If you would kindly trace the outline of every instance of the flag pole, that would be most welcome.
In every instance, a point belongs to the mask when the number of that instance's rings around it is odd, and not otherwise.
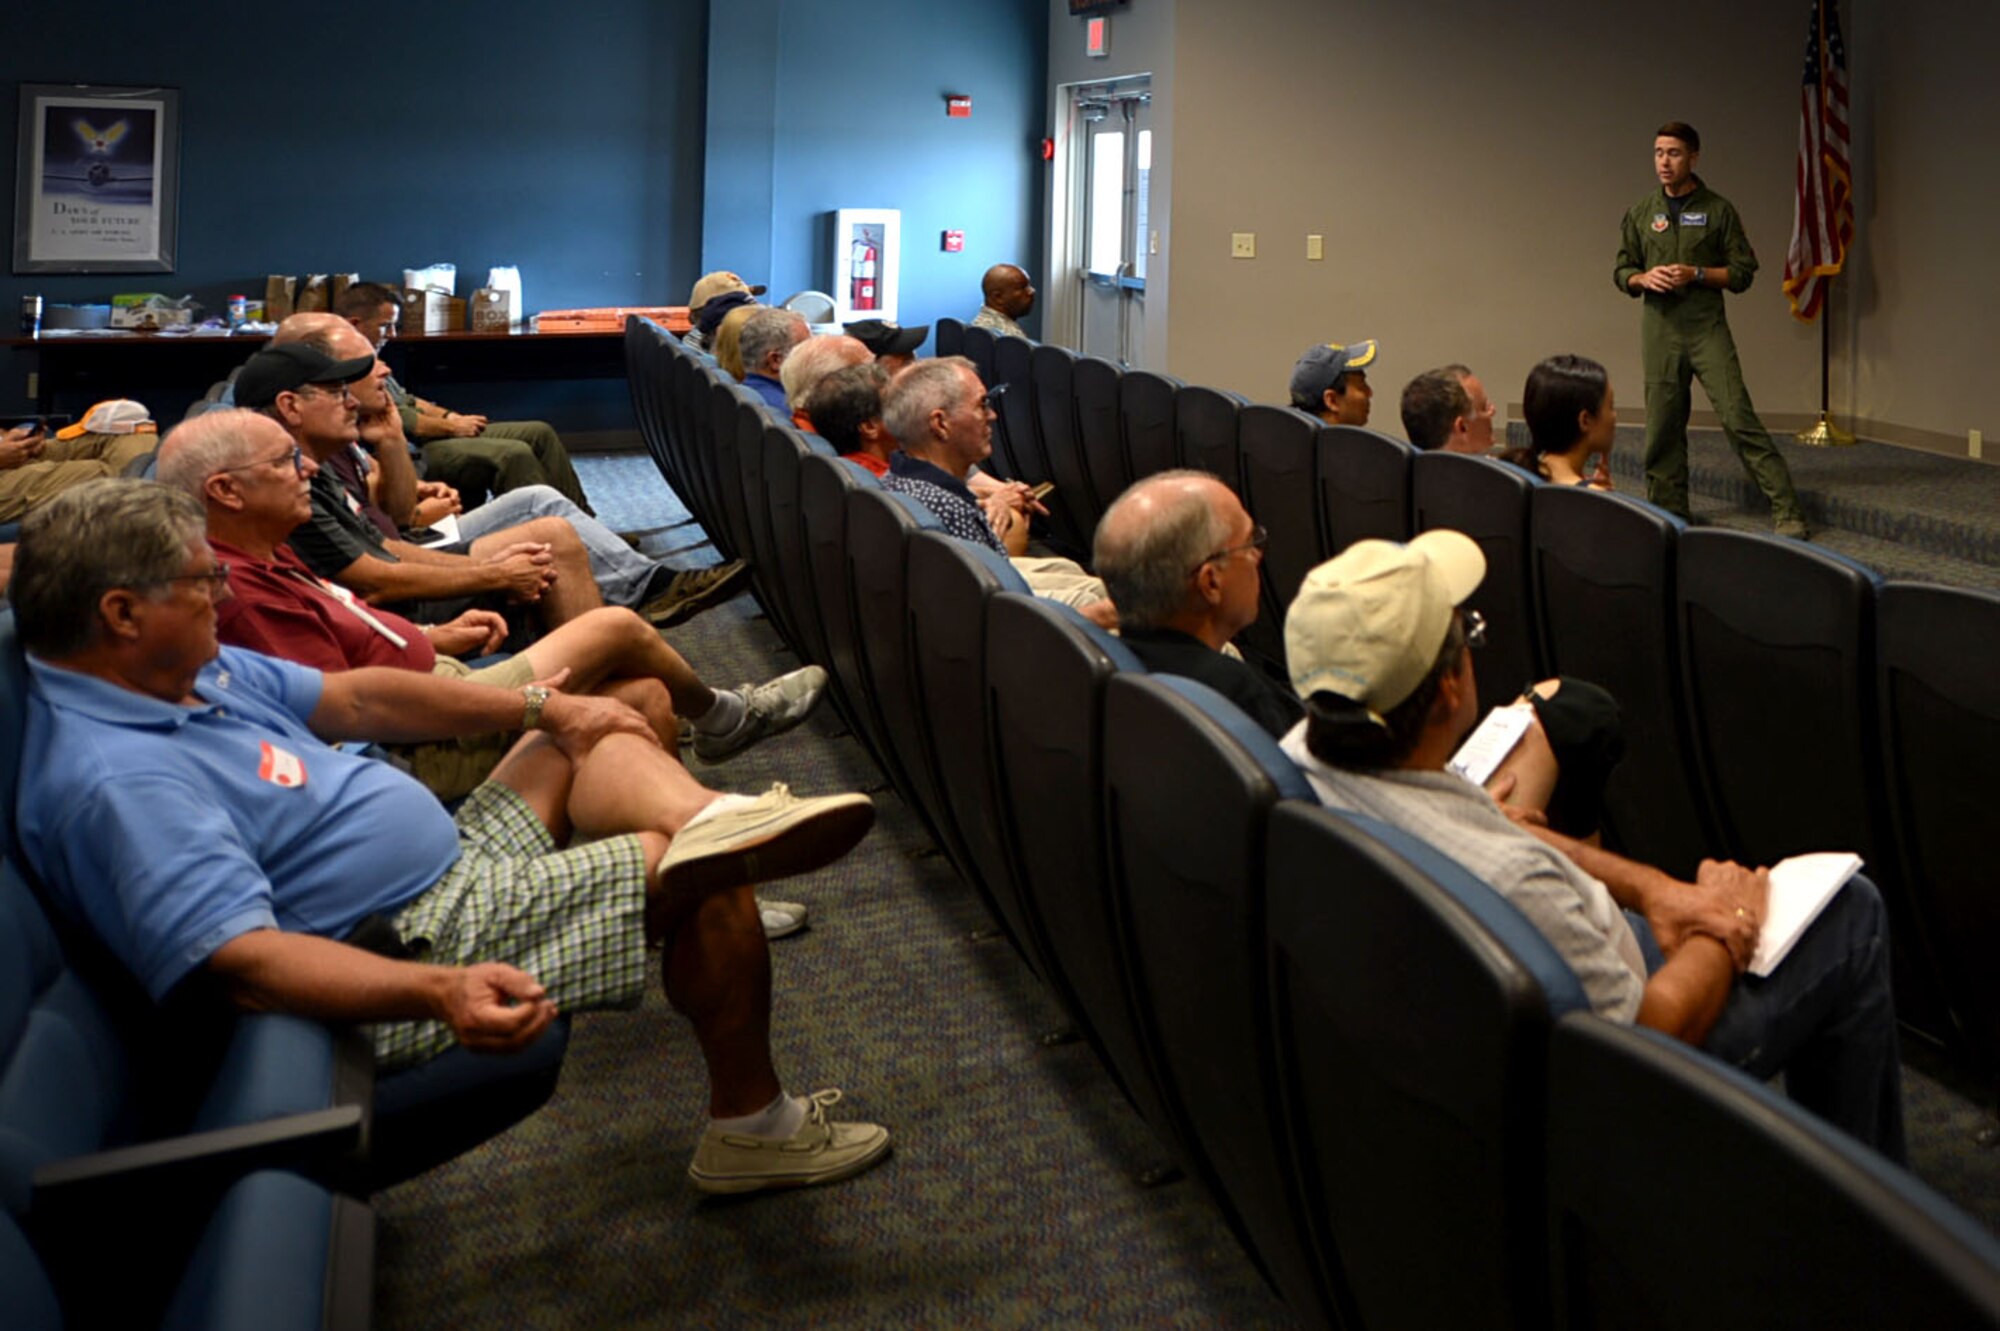
[[[1816,423],[1794,436],[1799,444],[1812,447],[1851,446],[1857,441],[1855,436],[1835,425],[1829,407],[1830,323],[1830,287],[1819,315],[1822,332],[1820,355],[1820,408]]]

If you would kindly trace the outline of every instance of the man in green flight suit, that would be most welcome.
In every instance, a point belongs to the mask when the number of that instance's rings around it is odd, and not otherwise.
[[[1693,126],[1675,120],[1657,130],[1653,156],[1660,187],[1633,206],[1625,216],[1614,281],[1620,290],[1643,300],[1642,343],[1647,421],[1644,461],[1649,501],[1685,517],[1689,515],[1687,437],[1692,378],[1698,376],[1740,461],[1770,503],[1776,532],[1803,540],[1809,536],[1786,463],[1756,414],[1747,392],[1724,309],[1723,292],[1747,290],[1759,265],[1734,207],[1693,174],[1701,143]]]

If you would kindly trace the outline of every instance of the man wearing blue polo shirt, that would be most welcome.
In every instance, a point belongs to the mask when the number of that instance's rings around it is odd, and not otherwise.
[[[770,963],[749,882],[808,871],[845,854],[872,825],[873,806],[860,794],[797,800],[780,784],[756,800],[705,790],[663,750],[641,716],[613,700],[557,693],[558,678],[514,691],[388,668],[326,674],[216,643],[216,603],[228,597],[228,572],[205,543],[203,510],[187,495],[147,481],[103,480],[75,488],[24,523],[11,590],[31,677],[18,825],[25,852],[67,913],[91,927],[157,1001],[195,982],[245,1007],[369,1025],[383,1067],[418,1063],[452,1044],[498,1052],[525,1046],[563,1009],[634,1007],[641,998],[647,943],[660,943],[667,997],[689,1017],[709,1068],[711,1120],[689,1172],[703,1191],[736,1192],[834,1181],[865,1169],[889,1148],[884,1129],[826,1119],[837,1090],[800,1099],[783,1093],[768,1051]],[[401,771],[327,746],[328,738],[412,742],[510,728],[530,731],[452,817]]]

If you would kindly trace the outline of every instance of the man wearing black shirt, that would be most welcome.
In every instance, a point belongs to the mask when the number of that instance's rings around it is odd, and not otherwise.
[[[1095,534],[1094,564],[1119,612],[1120,636],[1151,671],[1193,678],[1226,696],[1274,736],[1283,736],[1304,714],[1298,699],[1223,648],[1258,617],[1259,577],[1266,534],[1227,487],[1209,473],[1183,470],[1160,473],[1135,483],[1108,508]]]

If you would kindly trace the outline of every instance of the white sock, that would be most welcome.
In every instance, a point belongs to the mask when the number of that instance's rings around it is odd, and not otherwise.
[[[728,734],[740,725],[746,713],[746,703],[742,695],[732,690],[713,690],[715,697],[715,702],[708,711],[693,719],[692,723],[698,731],[713,735]]]
[[[805,1122],[806,1110],[803,1102],[782,1092],[771,1103],[758,1113],[736,1117],[711,1119],[711,1126],[721,1132],[782,1141],[794,1135]]]

